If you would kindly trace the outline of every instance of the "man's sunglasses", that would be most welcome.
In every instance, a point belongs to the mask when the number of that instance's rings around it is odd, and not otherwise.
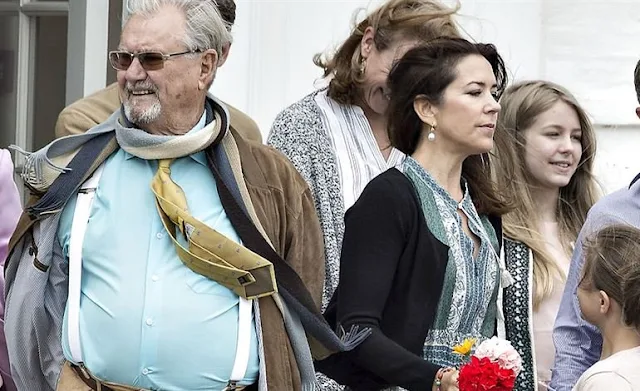
[[[165,61],[173,57],[188,54],[198,53],[202,51],[198,50],[191,50],[182,52],[166,54],[159,52],[148,52],[132,53],[125,51],[113,51],[109,52],[109,60],[112,67],[116,70],[126,71],[132,63],[135,58],[137,58],[143,68],[148,71],[157,70],[162,69]]]

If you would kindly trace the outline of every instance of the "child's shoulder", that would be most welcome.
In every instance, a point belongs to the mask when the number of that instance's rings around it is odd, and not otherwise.
[[[638,369],[640,366],[640,347],[619,352],[605,359],[598,362],[582,374],[574,389],[576,391],[617,390],[624,391],[635,391],[640,390],[640,373]]]

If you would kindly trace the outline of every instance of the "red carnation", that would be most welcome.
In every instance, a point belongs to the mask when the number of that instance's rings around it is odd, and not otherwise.
[[[500,367],[499,363],[493,362],[487,357],[480,359],[473,355],[470,362],[466,364],[460,369],[459,376],[459,391],[513,391],[515,380],[515,373],[510,369],[505,369]]]

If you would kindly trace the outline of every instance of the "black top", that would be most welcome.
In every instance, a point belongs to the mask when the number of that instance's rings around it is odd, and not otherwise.
[[[448,258],[448,246],[442,243],[429,231],[415,189],[407,177],[396,169],[390,169],[374,179],[368,184],[355,204],[345,214],[345,230],[341,260],[340,283],[327,308],[325,316],[330,325],[335,328],[340,325],[347,331],[353,325],[372,328],[372,334],[353,351],[336,354],[316,363],[316,369],[353,390],[376,390],[392,386],[400,386],[411,391],[430,391],[439,367],[423,359],[423,344],[434,321],[442,289]],[[490,218],[498,237],[502,237],[500,218]]]

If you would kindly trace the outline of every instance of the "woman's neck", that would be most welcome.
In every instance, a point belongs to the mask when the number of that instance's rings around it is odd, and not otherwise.
[[[553,189],[537,187],[533,187],[531,190],[532,199],[535,205],[536,213],[540,224],[557,223],[557,217],[559,194],[559,189]]]
[[[618,352],[629,349],[635,348],[640,346],[640,335],[636,329],[623,325],[621,321],[618,320],[612,321],[605,327],[601,328],[603,339],[602,351],[600,360],[603,360]]]
[[[356,105],[362,109],[367,119],[377,144],[385,159],[387,159],[391,151],[391,145],[387,129],[387,123],[386,116],[377,113],[372,110],[365,104],[361,102],[356,102]]]
[[[437,183],[441,186],[457,201],[461,201],[464,195],[461,185],[461,178],[462,164],[466,156],[460,156],[456,154],[452,154],[430,146],[428,142],[421,142],[412,156],[425,170],[427,170]]]

